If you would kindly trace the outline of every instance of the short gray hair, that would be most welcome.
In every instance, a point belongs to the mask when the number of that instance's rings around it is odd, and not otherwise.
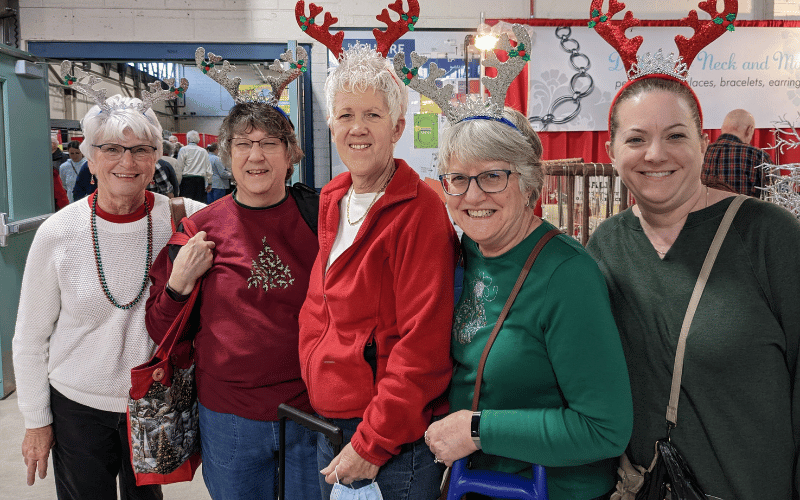
[[[393,126],[397,124],[399,118],[405,115],[408,105],[408,91],[405,85],[401,83],[395,74],[392,63],[375,50],[366,45],[358,44],[343,53],[338,66],[332,69],[325,83],[325,92],[327,105],[328,125],[334,115],[335,96],[340,92],[363,93],[373,89],[384,96],[388,107]]]
[[[439,174],[449,173],[450,162],[454,159],[462,163],[472,163],[492,161],[500,161],[508,163],[513,171],[520,174],[519,185],[523,193],[530,191],[529,204],[533,205],[540,195],[544,177],[541,161],[543,149],[540,139],[524,115],[506,106],[502,116],[512,122],[518,131],[514,131],[509,125],[494,120],[482,119],[467,120],[459,122],[444,131],[439,152]]]
[[[116,143],[124,141],[125,132],[129,131],[138,139],[156,148],[160,157],[162,152],[162,128],[154,111],[150,107],[143,113],[136,108],[142,101],[136,98],[128,97],[117,94],[107,99],[106,103],[112,108],[111,112],[102,111],[98,105],[92,106],[81,121],[81,126],[85,139],[81,142],[80,149],[84,156],[93,161],[96,148],[92,146],[111,142]]]
[[[190,130],[192,131],[187,132],[186,137],[187,142],[196,144],[200,142],[200,137],[199,133],[195,130]]]
[[[173,146],[171,142],[167,140],[163,140],[162,143],[162,150],[163,148],[162,156],[169,156],[172,154],[173,150]]]

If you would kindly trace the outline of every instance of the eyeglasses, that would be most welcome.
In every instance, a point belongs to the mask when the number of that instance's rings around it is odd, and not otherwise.
[[[130,147],[127,147],[117,144],[106,143],[108,144],[97,145],[93,145],[93,147],[98,148],[100,152],[110,160],[117,160],[121,158],[125,151],[130,151],[132,156],[136,160],[145,160],[152,159],[152,155],[157,149],[156,147],[148,145],[138,145]]]
[[[282,150],[283,141],[276,138],[266,138],[259,141],[254,141],[244,138],[233,138],[231,141],[231,149],[233,154],[249,154],[252,149],[253,144],[258,144],[261,150],[265,153],[270,154],[278,152]]]
[[[465,195],[469,188],[470,182],[474,179],[478,187],[486,193],[496,193],[504,191],[508,184],[509,177],[513,172],[510,170],[489,170],[475,176],[470,176],[460,173],[452,173],[444,174],[439,176],[440,181],[444,190],[448,195],[457,196]]]

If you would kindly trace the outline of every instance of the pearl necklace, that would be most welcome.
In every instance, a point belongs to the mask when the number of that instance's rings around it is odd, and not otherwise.
[[[393,170],[391,174],[379,191],[375,195],[364,213],[360,218],[355,221],[351,221],[350,214],[350,203],[352,196],[354,192],[354,187],[349,193],[347,202],[346,207],[346,213],[347,221],[350,226],[353,226],[361,222],[365,218],[369,211],[376,202],[381,193],[384,191],[393,177],[395,170]]]
[[[144,203],[145,211],[147,218],[148,243],[145,270],[144,276],[140,290],[135,299],[124,305],[120,305],[112,295],[108,286],[101,261],[96,218],[97,195],[95,195],[92,202],[91,221],[91,227],[94,253],[99,280],[104,293],[111,304],[120,309],[126,310],[131,308],[139,302],[146,288],[150,270],[153,246],[152,217],[146,197]]]

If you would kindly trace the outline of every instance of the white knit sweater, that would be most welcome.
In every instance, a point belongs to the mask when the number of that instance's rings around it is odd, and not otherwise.
[[[37,231],[28,255],[23,278],[17,321],[12,346],[19,406],[27,428],[38,428],[52,423],[49,392],[49,384],[71,400],[99,410],[126,412],[131,368],[147,361],[155,351],[145,327],[145,304],[149,294],[149,283],[141,299],[132,309],[124,310],[114,307],[104,295],[97,274],[91,234],[91,208],[85,199],[63,208],[46,220]],[[97,225],[102,264],[110,292],[119,304],[126,304],[136,297],[144,277],[147,248],[147,217],[131,223],[112,223],[97,216]],[[168,198],[156,193],[153,211],[153,260],[169,239],[171,232]],[[185,198],[187,215],[191,215],[205,205]]]

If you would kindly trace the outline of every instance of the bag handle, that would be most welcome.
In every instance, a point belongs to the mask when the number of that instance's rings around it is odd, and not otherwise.
[[[676,427],[678,402],[679,398],[686,342],[690,327],[702,294],[714,263],[724,239],[735,216],[741,205],[748,197],[743,195],[738,195],[730,204],[716,232],[703,264],[692,294],[683,322],[677,346],[675,359],[670,397],[667,409],[666,416],[670,428]]]
[[[172,352],[184,330],[196,300],[200,287],[201,279],[197,280],[193,289],[183,307],[178,315],[174,320],[167,334],[163,339],[155,355],[162,359],[166,359]],[[180,222],[183,226],[183,232],[175,232],[168,242],[167,245],[185,245],[188,240],[198,232],[196,224],[191,219],[184,217]]]
[[[473,412],[478,410],[479,399],[483,373],[487,357],[492,346],[507,315],[527,276],[535,261],[542,249],[548,241],[563,232],[556,229],[552,229],[543,235],[531,252],[521,271],[519,276],[499,316],[487,342],[481,357],[477,373],[472,406]]]
[[[169,205],[171,217],[172,229],[174,233],[176,231],[179,224],[187,215],[184,197],[176,197],[169,199]]]

